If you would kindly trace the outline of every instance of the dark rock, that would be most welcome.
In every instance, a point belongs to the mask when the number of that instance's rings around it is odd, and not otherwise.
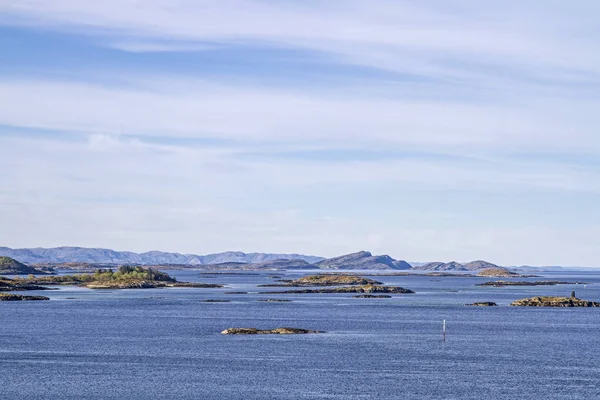
[[[474,303],[470,304],[466,304],[464,305],[471,306],[497,306],[497,304],[493,302],[476,302]]]
[[[47,297],[43,296],[28,296],[13,294],[0,293],[0,301],[23,301],[44,300],[51,300]]]
[[[256,328],[230,328],[225,330],[220,333],[225,334],[241,334],[245,335],[264,334],[304,334],[323,333],[320,331],[311,330],[296,328],[282,327],[269,330],[260,330]]]
[[[352,297],[354,298],[392,298],[392,296],[388,295],[380,295],[362,294],[364,295],[358,295]]]
[[[205,299],[207,300],[203,300],[200,302],[211,303],[226,303],[231,302],[231,300],[217,299]]]

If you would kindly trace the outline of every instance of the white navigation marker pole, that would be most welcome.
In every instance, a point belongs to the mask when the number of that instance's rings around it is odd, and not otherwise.
[[[443,340],[445,343],[446,339],[446,320],[443,320]]]

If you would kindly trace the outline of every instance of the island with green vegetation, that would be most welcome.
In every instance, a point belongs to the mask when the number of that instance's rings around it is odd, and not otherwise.
[[[405,294],[411,294],[415,293],[414,291],[397,286],[369,285],[363,285],[359,286],[348,286],[331,288],[315,289],[303,289],[283,291],[273,292],[261,292],[261,294],[305,294],[328,293],[382,293]]]
[[[208,288],[222,288],[225,286],[218,284],[212,284],[189,282],[179,282],[174,278],[165,273],[152,268],[145,268],[137,266],[122,266],[116,271],[109,269],[98,269],[92,274],[83,274],[40,277],[33,277],[14,279],[19,283],[38,285],[69,285],[80,286],[92,289],[129,289],[152,288],[175,287]]]
[[[221,332],[221,334],[230,335],[245,335],[268,334],[278,334],[282,335],[295,334],[311,334],[322,333],[324,332],[314,330],[310,330],[298,328],[281,327],[269,330],[262,330],[255,328],[229,328]]]
[[[331,275],[323,274],[321,275],[315,275],[305,276],[295,280],[281,280],[285,283],[277,284],[269,284],[257,285],[260,287],[295,287],[318,286],[333,286],[356,285],[381,285],[382,283],[371,279],[353,275]]]
[[[596,302],[579,299],[575,296],[575,292],[572,292],[570,297],[539,296],[518,300],[511,303],[511,306],[546,307],[600,307],[600,302]]]

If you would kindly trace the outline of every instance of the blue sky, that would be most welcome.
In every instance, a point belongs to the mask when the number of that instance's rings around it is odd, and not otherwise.
[[[486,259],[501,264],[599,266],[600,208],[600,3],[593,1],[507,1],[499,3],[460,0],[402,1],[308,1],[232,0],[210,1],[162,0],[85,2],[70,0],[0,0],[0,149],[0,244],[13,247],[74,245],[138,251],[157,250],[202,253],[230,250],[303,253],[331,256],[363,249],[413,261]]]

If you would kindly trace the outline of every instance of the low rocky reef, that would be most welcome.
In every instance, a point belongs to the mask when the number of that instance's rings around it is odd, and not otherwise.
[[[257,285],[260,287],[290,287],[323,286],[333,286],[356,285],[379,285],[383,283],[371,279],[353,275],[311,275],[309,276],[305,276],[295,280],[284,280],[285,283],[277,284],[269,284]]]
[[[575,292],[572,292],[571,297],[561,297],[543,296],[539,296],[518,300],[511,303],[511,306],[547,307],[600,307],[600,302],[596,302],[579,299],[575,297]]]
[[[292,302],[292,300],[286,299],[259,299],[256,301],[261,302]]]
[[[469,304],[464,304],[467,306],[474,306],[485,307],[492,306],[496,306],[498,305],[494,302],[476,302]]]
[[[208,303],[227,303],[231,302],[231,300],[219,299],[208,299],[204,300],[201,300],[201,302]]]
[[[0,301],[23,301],[44,300],[51,300],[47,297],[43,296],[27,296],[14,294],[0,293]]]
[[[585,284],[581,282],[550,281],[508,281],[500,280],[498,281],[493,281],[477,284],[474,286],[490,286],[494,287],[517,286],[549,286],[569,284]]]
[[[392,298],[392,296],[388,295],[380,295],[362,294],[364,295],[358,295],[352,297],[354,298]]]
[[[32,277],[15,279],[14,282],[21,285],[69,285],[80,286],[92,289],[135,289],[177,287],[202,288],[222,288],[225,286],[218,284],[211,284],[191,282],[179,282],[174,278],[163,272],[151,268],[147,268],[127,266],[122,266],[116,272],[108,269],[98,269],[92,274],[83,274],[41,277]]]
[[[54,289],[45,287],[31,284],[3,277],[0,277],[0,292],[13,291],[17,291],[40,290],[56,290]]]
[[[326,293],[384,293],[407,294],[411,294],[415,293],[414,291],[396,286],[368,285],[363,285],[361,286],[356,286],[342,287],[318,289],[304,289],[273,292],[261,292],[261,294],[303,294]]]
[[[295,334],[310,334],[323,333],[322,331],[310,330],[298,328],[282,327],[269,330],[262,330],[255,328],[229,328],[221,332],[221,334],[232,335],[244,335],[267,334],[278,334],[282,335]]]

